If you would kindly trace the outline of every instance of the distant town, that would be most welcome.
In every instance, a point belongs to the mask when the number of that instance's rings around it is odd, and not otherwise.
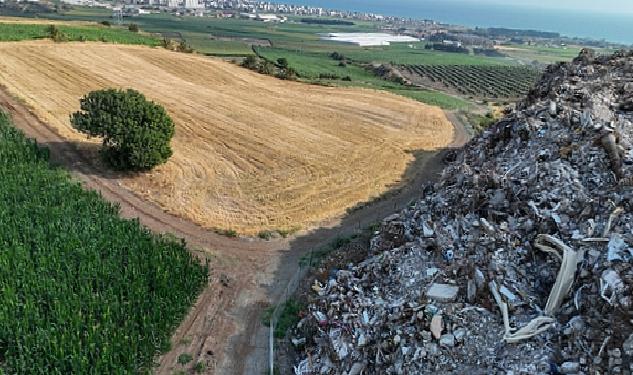
[[[391,34],[359,35],[350,42],[362,46],[385,45],[392,41],[410,42],[415,40],[431,42],[425,47],[448,52],[469,53],[494,57],[501,57],[498,46],[523,45],[565,49],[569,45],[580,45],[608,49],[629,47],[621,44],[585,38],[566,37],[554,32],[546,32],[534,30],[518,30],[502,28],[470,28],[465,26],[444,24],[438,21],[389,16],[373,13],[353,11],[346,11],[306,5],[296,5],[264,1],[242,0],[125,0],[121,1],[95,0],[62,0],[62,6],[84,6],[111,9],[113,18],[116,23],[124,23],[123,18],[131,18],[154,13],[168,13],[177,16],[187,16],[252,20],[253,22],[274,23],[297,22],[336,25],[352,25],[356,22],[375,22],[378,26],[378,32]],[[20,8],[21,3],[25,10],[33,5],[55,9],[61,5],[45,0],[0,0],[0,6],[13,4]],[[344,42],[347,38],[337,35],[328,35],[329,40]]]
[[[168,10],[177,13],[201,16],[232,17],[245,17],[267,22],[283,22],[287,19],[286,15],[346,18],[350,19],[372,21],[380,21],[389,20],[394,18],[372,13],[343,11],[303,5],[294,5],[270,2],[243,0],[127,0],[120,4],[105,1],[89,0],[63,0],[62,2],[73,5],[94,6],[111,8],[116,11],[122,11],[124,17],[150,13],[154,11],[161,11]]]
[[[371,21],[381,23],[383,31],[398,35],[436,42],[436,48],[459,52],[466,46],[478,47],[480,53],[495,53],[491,47],[510,43],[546,45],[564,48],[568,44],[582,44],[602,48],[620,47],[618,44],[581,38],[571,38],[562,36],[557,33],[528,30],[517,31],[506,29],[472,29],[464,26],[443,24],[437,21],[389,16],[373,13],[340,10],[304,5],[296,5],[264,1],[242,0],[126,0],[122,2],[114,2],[94,0],[62,0],[63,3],[112,9],[114,18],[120,20],[126,17],[131,17],[160,12],[168,12],[178,16],[186,16],[248,19],[259,22],[278,23],[288,22],[290,16],[321,18],[332,19],[334,23],[339,18],[342,25],[356,21]]]

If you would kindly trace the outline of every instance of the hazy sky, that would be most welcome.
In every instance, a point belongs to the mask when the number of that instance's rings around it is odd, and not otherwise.
[[[610,13],[633,13],[633,0],[547,0],[465,0],[472,3],[483,2],[493,3],[501,5],[507,5],[512,4],[529,6],[534,7],[570,9],[592,11],[598,11]],[[425,0],[419,0],[422,2]],[[631,21],[633,22],[633,17]]]

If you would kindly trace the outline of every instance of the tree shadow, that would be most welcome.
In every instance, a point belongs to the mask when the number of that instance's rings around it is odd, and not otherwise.
[[[113,169],[103,162],[100,152],[102,144],[84,141],[65,140],[67,141],[38,142],[38,146],[47,148],[49,151],[49,160],[52,165],[62,167],[71,171],[80,173],[84,175],[95,176],[111,180],[136,176],[139,172],[118,171]]]

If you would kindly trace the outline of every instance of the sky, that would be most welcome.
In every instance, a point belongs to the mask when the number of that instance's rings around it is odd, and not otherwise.
[[[595,11],[606,13],[629,13],[633,14],[633,0],[544,0],[465,0],[472,3],[484,2],[502,5],[508,5],[512,4],[524,6],[546,8],[569,9],[588,11],[590,12]],[[449,0],[452,1],[465,1],[463,0]],[[416,0],[422,2],[425,0]]]

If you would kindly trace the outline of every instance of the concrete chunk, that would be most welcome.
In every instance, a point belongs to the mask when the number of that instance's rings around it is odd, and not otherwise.
[[[451,302],[455,300],[459,291],[459,287],[447,284],[435,283],[430,286],[427,292],[427,297],[441,302]]]

